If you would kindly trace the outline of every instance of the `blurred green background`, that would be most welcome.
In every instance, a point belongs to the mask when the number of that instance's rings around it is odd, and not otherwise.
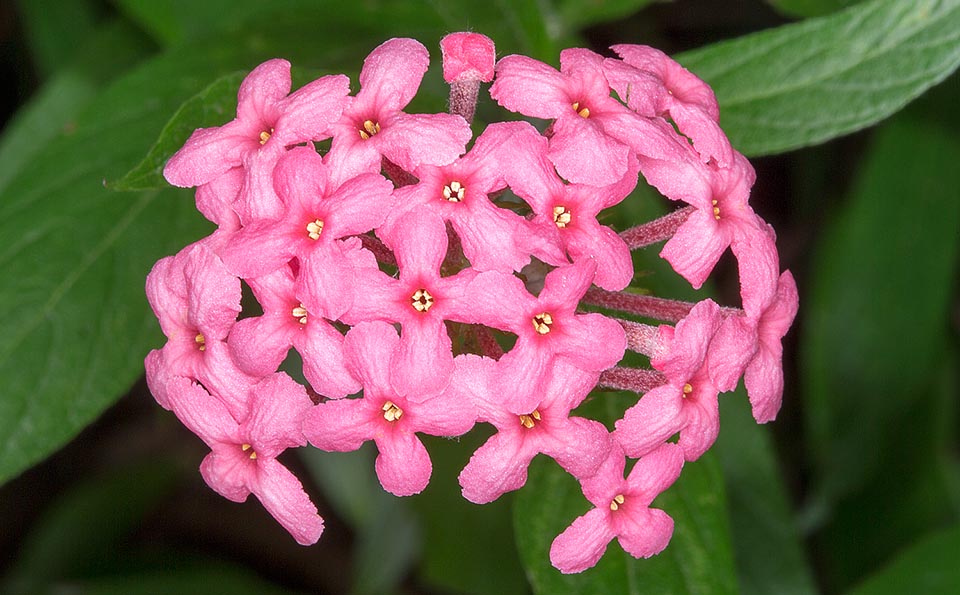
[[[353,1],[24,0],[0,3],[3,127],[0,148],[0,511],[0,593],[316,592],[331,593],[960,593],[960,465],[958,460],[960,187],[960,1],[700,0]],[[785,406],[773,425],[755,426],[742,392],[722,397],[721,437],[709,455],[687,466],[679,483],[655,502],[677,522],[673,544],[655,560],[635,561],[613,544],[596,569],[566,578],[550,567],[546,552],[553,537],[587,508],[574,483],[550,461],[535,461],[527,488],[481,508],[461,499],[455,476],[490,431],[480,427],[464,439],[426,441],[434,462],[433,481],[422,495],[400,500],[382,492],[372,473],[373,451],[330,455],[310,449],[284,455],[324,515],[327,529],[316,547],[298,547],[253,498],[238,506],[207,489],[196,469],[207,449],[149,396],[142,378],[142,358],[163,339],[142,291],[151,263],[209,232],[188,191],[165,187],[157,170],[193,129],[232,119],[237,81],[256,64],[275,55],[293,61],[295,84],[329,71],[356,76],[364,56],[387,37],[415,36],[435,59],[412,109],[437,112],[446,106],[437,42],[446,32],[481,31],[495,40],[499,56],[520,52],[556,65],[561,48],[644,42],[673,55],[716,88],[724,129],[758,169],[751,204],[777,231],[782,268],[794,271],[801,292],[800,314],[785,342]],[[651,253],[637,255],[637,285],[670,297],[738,302],[735,262],[722,259],[710,289],[694,294]],[[656,217],[668,205],[642,187],[608,221],[619,228]],[[630,404],[629,394],[597,394],[582,411],[610,423]],[[478,119],[503,118],[503,113],[483,94]]]

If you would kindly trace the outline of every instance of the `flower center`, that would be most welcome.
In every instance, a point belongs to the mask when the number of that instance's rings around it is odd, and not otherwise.
[[[381,129],[379,123],[371,120],[365,120],[362,125],[362,128],[358,130],[360,137],[365,140],[378,133]]]
[[[590,115],[590,110],[585,106],[581,107],[581,103],[579,101],[572,103],[573,110],[579,115],[584,118],[588,118]]]
[[[563,206],[558,205],[553,207],[553,219],[558,228],[564,228],[569,225],[572,219],[572,212]]]
[[[453,181],[443,187],[442,194],[447,201],[456,203],[460,202],[464,199],[465,191],[465,187],[458,181]]]
[[[205,351],[205,338],[202,333],[198,333],[195,337],[195,343],[199,351]]]
[[[381,409],[383,412],[383,417],[389,422],[393,422],[398,420],[402,417],[403,413],[402,409],[401,409],[391,401],[387,400],[383,405]]]
[[[319,218],[306,224],[306,229],[308,233],[308,237],[313,240],[317,240],[320,236],[323,230],[324,226],[324,222]]]
[[[532,324],[537,333],[544,335],[550,332],[553,321],[552,315],[546,312],[535,315],[532,319]]]
[[[617,511],[620,506],[624,504],[625,500],[624,496],[622,494],[618,494],[611,500],[610,507],[611,511]]]
[[[257,453],[253,450],[251,445],[249,443],[245,443],[241,445],[242,451],[246,453],[249,452],[249,457],[252,461],[257,459]]]
[[[301,302],[297,307],[292,308],[292,316],[302,325],[307,324],[307,317],[308,313],[303,304]]]
[[[414,309],[419,312],[424,313],[430,309],[434,302],[433,296],[425,289],[420,288],[412,296],[411,302]]]
[[[716,220],[720,220],[720,209],[718,205],[718,200],[714,199],[711,202],[713,206],[713,213],[714,217]]]
[[[683,398],[685,398],[692,394],[693,390],[693,386],[689,383],[685,383],[682,390],[683,395],[682,393]]]
[[[259,137],[259,143],[262,147],[270,138],[274,130],[272,127],[269,131],[264,130],[260,132]]]
[[[523,427],[529,429],[533,428],[537,422],[541,421],[541,415],[538,410],[534,410],[534,411],[528,414],[522,415],[519,416],[520,422]]]

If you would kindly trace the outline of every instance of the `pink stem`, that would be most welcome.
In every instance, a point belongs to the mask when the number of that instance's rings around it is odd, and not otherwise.
[[[643,317],[670,322],[678,322],[688,315],[695,304],[687,302],[665,299],[652,296],[621,292],[612,292],[595,288],[590,288],[582,299],[584,303],[629,313]]]
[[[450,84],[449,105],[449,113],[459,115],[464,118],[469,125],[472,121],[475,113],[480,85],[480,80],[475,78],[462,81],[455,81]]]
[[[658,219],[626,230],[620,233],[620,237],[627,243],[631,250],[642,248],[658,242],[666,240],[672,237],[693,211],[695,207],[689,206],[674,211]]]
[[[664,375],[654,370],[622,367],[613,367],[602,372],[597,386],[604,388],[631,391],[640,394],[645,393],[668,382]]]

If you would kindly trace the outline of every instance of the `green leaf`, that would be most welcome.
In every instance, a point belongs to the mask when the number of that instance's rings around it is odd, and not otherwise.
[[[675,528],[671,543],[661,554],[646,560],[637,560],[626,554],[614,540],[598,564],[580,574],[564,575],[550,565],[549,549],[553,539],[578,517],[589,510],[590,505],[582,495],[577,482],[551,461],[539,456],[531,466],[527,484],[517,496],[514,508],[514,527],[518,546],[531,583],[538,594],[653,593],[737,593],[737,584],[730,544],[722,477],[715,458],[709,453],[697,461],[685,466],[679,480],[655,500],[653,506],[664,510],[674,518]]]
[[[33,158],[51,139],[68,137],[76,127],[75,118],[96,94],[102,84],[146,56],[152,48],[145,43],[140,33],[124,22],[114,21],[100,26],[73,55],[70,63],[62,67],[39,89],[28,104],[15,114],[4,130],[0,143],[0,191],[4,188],[19,170]]]
[[[798,527],[777,464],[775,449],[767,428],[754,422],[746,395],[742,388],[720,398],[721,431],[714,449],[720,461],[727,491],[735,556],[741,593],[759,595],[770,593],[785,594],[812,594],[818,592],[806,561]]]
[[[81,47],[90,35],[94,32],[99,15],[95,3],[90,0],[30,0],[17,2],[27,40],[36,65],[43,76],[49,76],[73,58],[76,48]]]
[[[464,499],[456,478],[474,452],[487,437],[482,428],[476,428],[464,436],[454,440],[424,436],[422,440],[430,453],[433,466],[432,480],[424,492],[409,499],[411,506],[419,513],[423,534],[423,556],[419,573],[421,581],[444,592],[465,593],[480,595],[521,594],[529,590],[518,556],[513,546],[510,514],[511,494],[481,507]]]
[[[380,485],[374,471],[375,448],[368,442],[357,452],[325,452],[315,449],[307,449],[301,456],[323,490],[326,499],[340,517],[347,521],[357,535],[354,545],[353,583],[351,594],[360,595],[392,592],[408,573],[422,548],[422,536],[418,520],[411,510],[408,501],[385,492]]]
[[[222,76],[205,89],[185,102],[164,127],[159,138],[142,161],[116,182],[108,182],[107,187],[113,190],[126,191],[160,189],[170,186],[162,176],[163,167],[172,154],[177,151],[196,128],[220,126],[234,118],[236,113],[237,93],[240,84],[247,73],[240,72]]]
[[[856,588],[848,592],[849,595],[895,595],[905,593],[947,594],[960,592],[960,567],[957,563],[957,552],[960,552],[960,527],[955,527],[926,536],[899,554],[895,560]]]
[[[804,308],[806,319],[801,347],[808,439],[812,451],[814,492],[807,509],[808,525],[817,531],[818,548],[832,561],[826,577],[834,588],[852,584],[897,548],[928,530],[959,518],[939,462],[947,448],[940,428],[952,402],[940,371],[955,364],[948,351],[950,304],[957,287],[956,269],[960,261],[960,202],[957,197],[960,175],[955,165],[960,156],[960,142],[951,131],[920,119],[905,117],[890,122],[878,134],[853,189],[851,200],[838,212],[816,252]]]
[[[772,154],[822,142],[871,125],[891,115],[932,86],[943,80],[960,65],[960,4],[957,0],[904,2],[900,0],[872,0],[837,14],[754,34],[679,56],[679,60],[713,86],[721,107],[721,122],[735,147],[749,155]]]
[[[785,14],[797,17],[811,17],[827,15],[857,3],[862,0],[768,0],[766,1]]]

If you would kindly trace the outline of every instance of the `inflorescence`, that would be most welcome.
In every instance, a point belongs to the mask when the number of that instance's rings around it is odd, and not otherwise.
[[[236,119],[218,128],[198,129],[168,162],[163,175],[175,186],[196,187],[197,208],[218,227],[213,234],[156,263],[147,280],[147,294],[168,342],[146,357],[147,380],[156,399],[211,448],[199,469],[210,487],[235,502],[253,493],[300,544],[313,544],[322,534],[323,521],[296,477],[276,459],[284,450],[308,444],[327,451],[352,451],[371,439],[379,450],[375,470],[384,489],[399,496],[422,492],[431,477],[431,459],[417,435],[460,436],[482,421],[497,429],[458,476],[465,499],[483,504],[524,485],[531,458],[543,452],[579,481],[585,498],[594,506],[554,540],[549,558],[563,573],[593,567],[613,537],[635,558],[656,555],[670,542],[674,520],[650,503],[676,480],[685,461],[697,460],[713,443],[719,430],[718,396],[744,381],[757,422],[771,421],[779,410],[783,386],[781,340],[797,312],[797,291],[790,272],[780,272],[773,230],[747,205],[755,171],[721,131],[717,101],[708,86],[657,49],[635,45],[612,46],[619,58],[607,58],[586,49],[566,49],[560,55],[561,70],[519,54],[496,60],[492,41],[476,33],[456,33],[442,40],[444,78],[450,85],[450,114],[406,114],[429,63],[427,48],[412,39],[390,39],[366,57],[354,96],[344,75],[324,76],[291,93],[290,64],[278,58],[257,66],[240,86]],[[634,278],[631,251],[665,241],[660,255],[695,288],[701,287],[728,246],[737,260],[742,307],[721,307],[709,299],[693,304],[625,290]],[[682,207],[659,219],[617,233],[597,220],[598,214],[630,196],[640,177]],[[595,388],[633,391],[641,396],[610,431],[600,422],[571,414]],[[490,123],[474,140],[470,125],[482,83],[492,82],[489,95],[505,109],[550,122],[543,133],[525,120]],[[300,355],[306,387],[279,370],[291,347]],[[627,350],[649,357],[650,368],[618,366]],[[248,286],[263,313],[241,312],[242,282]],[[599,309],[631,315],[622,319],[595,312]],[[625,478],[627,458],[638,460]]]

